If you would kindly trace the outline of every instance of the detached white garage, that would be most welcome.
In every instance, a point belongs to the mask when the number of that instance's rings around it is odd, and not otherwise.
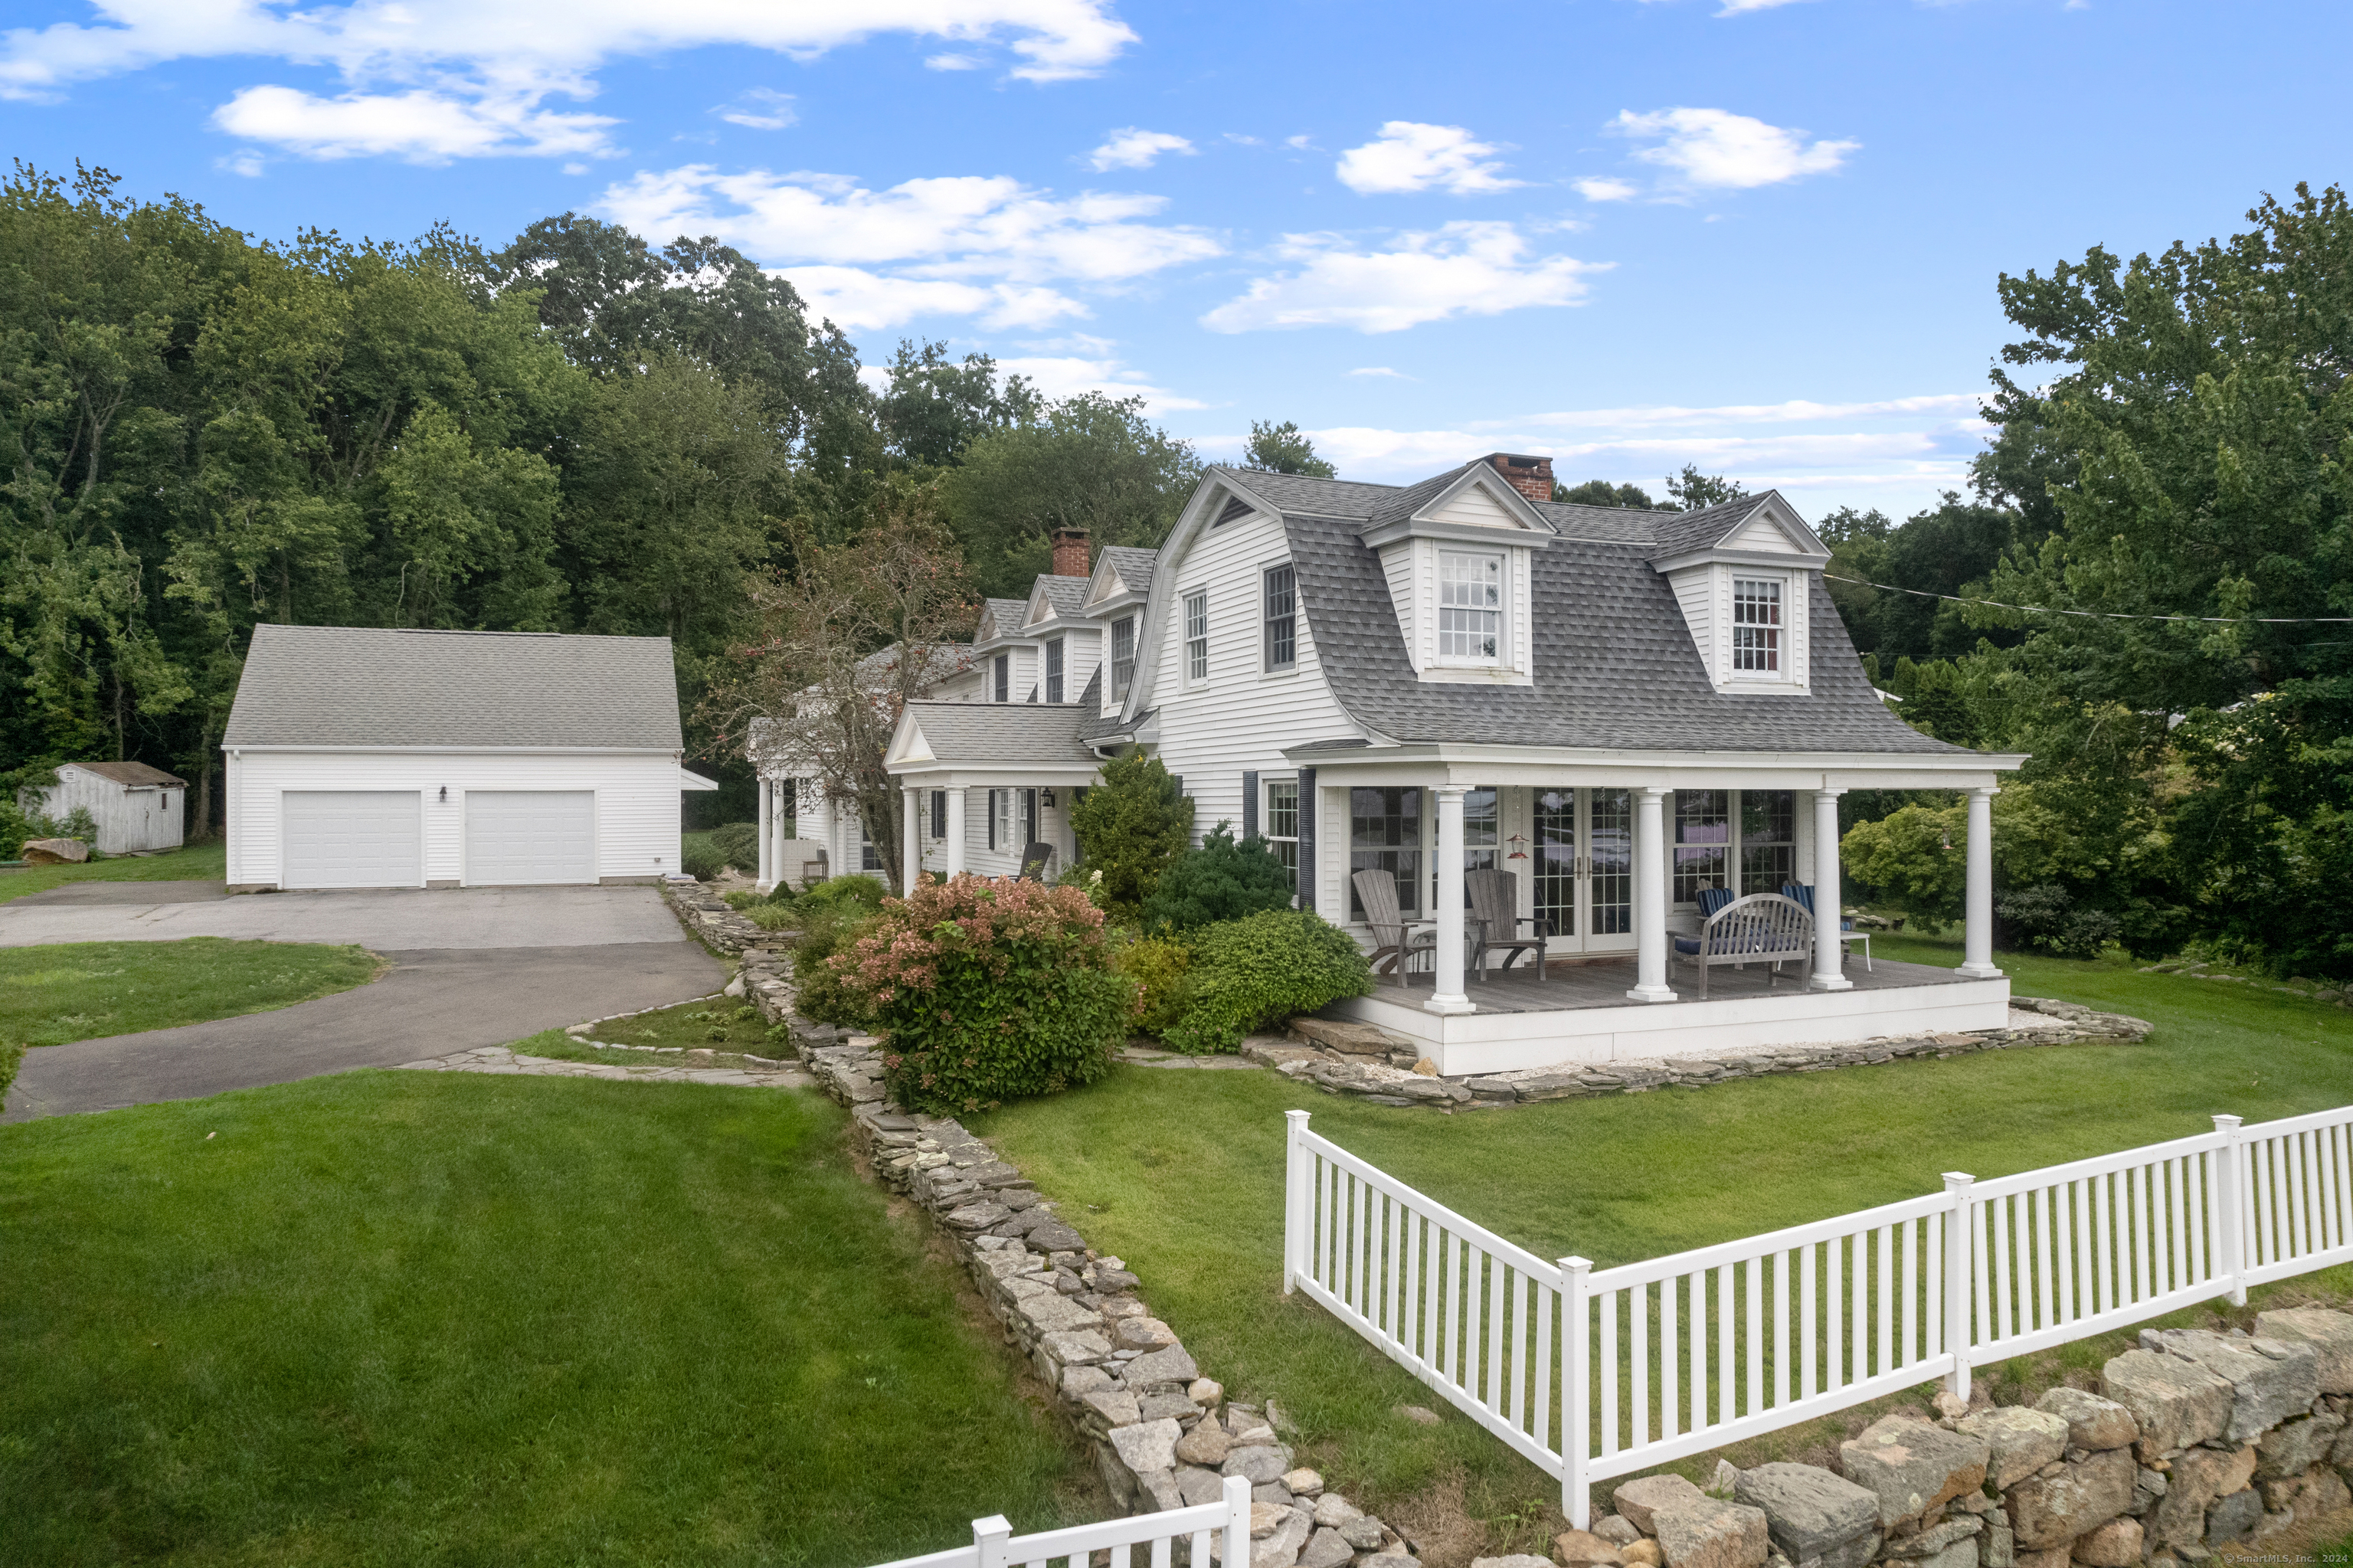
[[[231,887],[305,889],[474,886],[652,882],[679,869],[681,789],[712,786],[681,768],[681,739],[670,645],[668,639],[272,626],[257,627],[225,736],[228,875]]]

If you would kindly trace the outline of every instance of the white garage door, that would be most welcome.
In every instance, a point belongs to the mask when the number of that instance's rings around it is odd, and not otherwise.
[[[465,882],[470,885],[506,885],[537,884],[595,884],[597,880],[594,791],[491,791],[469,790],[466,795]]]
[[[284,837],[282,886],[291,889],[422,886],[421,795],[416,791],[289,791],[282,794]]]

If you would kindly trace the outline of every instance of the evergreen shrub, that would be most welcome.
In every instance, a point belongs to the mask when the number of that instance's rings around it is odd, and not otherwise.
[[[1312,911],[1280,910],[1204,927],[1192,938],[1193,959],[1185,988],[1182,1014],[1163,1034],[1170,1047],[1194,1054],[1231,1053],[1247,1034],[1316,1011],[1336,999],[1369,993],[1373,983],[1369,964],[1352,938]]]
[[[712,881],[723,874],[728,863],[726,856],[706,840],[695,839],[682,842],[681,856],[681,870],[700,882]]]
[[[1220,821],[1200,846],[1179,854],[1160,875],[1156,889],[1144,901],[1143,922],[1145,930],[1173,929],[1184,932],[1266,911],[1290,908],[1294,895],[1290,872],[1272,853],[1263,838],[1254,834],[1237,843],[1228,822]]]
[[[1113,969],[1102,912],[1078,889],[965,874],[888,902],[868,928],[829,960],[845,995],[870,1011],[872,1027],[885,1038],[885,1078],[893,1097],[905,1107],[942,1114],[961,1114],[994,1107],[1008,1097],[1045,1094],[1095,1081],[1105,1074],[1134,1015],[1134,983]]]
[[[1089,884],[1095,901],[1127,920],[1136,919],[1167,866],[1187,849],[1195,806],[1160,760],[1132,750],[1102,768],[1103,784],[1092,789],[1071,808],[1071,823],[1083,848],[1083,858],[1074,869]]]

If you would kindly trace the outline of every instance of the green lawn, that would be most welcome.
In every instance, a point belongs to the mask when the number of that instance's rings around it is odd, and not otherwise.
[[[224,880],[226,873],[225,842],[214,841],[153,856],[121,857],[75,865],[30,866],[0,870],[0,904],[69,882],[91,881]]]
[[[276,1009],[366,983],[381,973],[381,960],[362,948],[195,938],[168,942],[77,943],[0,949],[0,1094],[5,1094],[24,1049],[168,1027]]]
[[[844,1568],[968,1542],[970,1519],[1001,1510],[1023,1531],[1097,1515],[1103,1506],[1083,1465],[1026,1400],[992,1323],[977,1329],[947,1266],[925,1255],[923,1234],[849,1168],[840,1111],[810,1093],[374,1071],[0,1130],[0,1560],[50,1564],[786,1564]]]
[[[1425,1429],[1391,1414],[1399,1402],[1439,1407],[1440,1400],[1319,1308],[1279,1295],[1283,1110],[1309,1108],[1317,1130],[1543,1257],[1581,1253],[1606,1267],[1935,1191],[1948,1169],[1989,1177],[2205,1130],[2218,1110],[2260,1120],[2353,1100],[2353,1012],[2252,988],[2138,972],[2123,959],[2087,963],[2004,956],[2021,994],[2051,995],[2152,1019],[2158,1030],[2147,1045],[2035,1049],[1454,1115],[1371,1107],[1263,1074],[1121,1068],[1095,1087],[1003,1109],[972,1124],[1065,1206],[1092,1245],[1125,1258],[1144,1277],[1150,1300],[1210,1371],[1243,1394],[1272,1395],[1299,1420],[1310,1452],[1354,1499],[1410,1510],[1459,1487],[1461,1511],[1489,1520],[1543,1506],[1552,1485],[1463,1417]],[[2026,1367],[1980,1372],[2021,1385],[2096,1365],[2122,1345],[2085,1340]],[[1892,938],[1873,944],[1886,957],[1953,964],[1958,945]],[[1818,1431],[1761,1440],[1740,1457],[1807,1452]],[[2353,1294],[2353,1269],[2280,1287]],[[1499,1550],[1513,1532],[1499,1525],[1487,1538]],[[1516,1549],[1540,1549],[1531,1522]]]
[[[688,1002],[597,1026],[593,1038],[604,1043],[713,1051],[720,1065],[737,1065],[746,1054],[772,1060],[790,1060],[795,1053],[780,1028],[765,1023],[755,1007],[724,996]],[[518,1053],[552,1058],[625,1065],[675,1065],[675,1058],[647,1052],[602,1049],[577,1042],[559,1029],[512,1043]]]

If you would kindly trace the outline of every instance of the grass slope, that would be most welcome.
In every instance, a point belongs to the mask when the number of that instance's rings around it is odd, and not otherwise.
[[[75,865],[33,866],[0,869],[0,904],[66,883],[87,881],[223,881],[226,874],[225,842],[215,841],[153,856],[119,857]]]
[[[2353,1013],[2242,986],[2138,973],[2124,960],[2080,963],[2005,956],[2020,994],[2052,995],[2151,1019],[2159,1027],[2147,1045],[2045,1048],[1448,1116],[1366,1106],[1261,1073],[1199,1073],[1124,1066],[1100,1086],[974,1118],[972,1125],[1060,1201],[1093,1245],[1125,1258],[1201,1362],[1241,1394],[1272,1395],[1294,1414],[1321,1467],[1356,1499],[1394,1506],[1457,1485],[1471,1515],[1529,1520],[1520,1549],[1543,1550],[1532,1530],[1552,1485],[1463,1417],[1422,1428],[1392,1413],[1399,1402],[1443,1407],[1439,1398],[1318,1308],[1280,1295],[1283,1110],[1308,1107],[1317,1130],[1543,1257],[1578,1253],[1607,1267],[1935,1191],[1947,1169],[1989,1177],[2209,1129],[2212,1112],[2234,1111],[2252,1122],[2353,1100]],[[2085,1341],[1997,1382],[2095,1366],[2117,1347]],[[1958,947],[1894,939],[1875,944],[1887,957],[1953,964]],[[2295,1286],[2353,1290],[2353,1269]]]
[[[949,1272],[846,1162],[839,1111],[802,1093],[377,1072],[0,1129],[0,1559],[57,1565],[125,1562],[263,1564],[858,1564],[956,1544],[976,1515],[1002,1510],[1022,1529],[1046,1528],[1093,1507],[1071,1454],[1020,1399],[1009,1361],[961,1315]]]
[[[381,972],[381,960],[362,948],[195,938],[174,941],[59,944],[0,949],[0,1094],[5,1094],[25,1049],[174,1026],[272,1010],[367,983]]]

